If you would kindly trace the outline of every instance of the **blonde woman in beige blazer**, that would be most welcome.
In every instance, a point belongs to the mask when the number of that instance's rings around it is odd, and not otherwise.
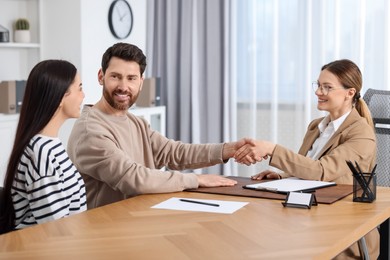
[[[317,82],[313,83],[315,93],[318,98],[317,108],[322,111],[328,111],[328,116],[313,120],[309,125],[299,152],[296,153],[282,146],[268,141],[247,139],[248,144],[238,150],[234,156],[237,162],[249,165],[270,157],[269,165],[284,171],[278,172],[268,170],[251,177],[257,180],[266,179],[275,179],[293,176],[305,179],[327,181],[333,181],[339,184],[352,184],[353,180],[351,172],[345,160],[357,161],[363,171],[371,172],[376,160],[376,141],[372,118],[367,105],[361,97],[362,81],[362,75],[357,65],[351,61],[345,60],[337,60],[323,66]],[[379,254],[379,233],[376,228],[365,236],[371,259],[377,259]],[[336,257],[336,259],[360,259],[358,244],[356,243]]]

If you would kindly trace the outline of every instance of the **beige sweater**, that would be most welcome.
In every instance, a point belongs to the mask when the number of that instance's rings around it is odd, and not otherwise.
[[[80,118],[76,121],[69,139],[67,148],[69,156],[83,177],[86,185],[88,208],[90,209],[121,200],[140,194],[173,192],[198,187],[198,182],[195,174],[178,172],[177,170],[201,168],[223,163],[222,154],[223,144],[188,144],[168,139],[157,132],[150,129],[146,121],[129,113],[121,117],[108,115],[93,107],[85,106]],[[157,170],[167,166],[167,171]]]

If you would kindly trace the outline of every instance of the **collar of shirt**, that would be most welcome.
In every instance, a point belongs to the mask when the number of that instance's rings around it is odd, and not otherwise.
[[[317,160],[320,156],[320,152],[321,152],[323,148],[344,121],[351,111],[349,111],[339,118],[333,121],[330,121],[330,119],[329,115],[324,118],[320,123],[318,126],[320,133],[319,137],[315,140],[311,148],[307,153],[306,156],[312,158],[313,160]]]
[[[341,124],[345,121],[346,117],[350,114],[351,110],[349,111],[337,119],[336,120],[330,121],[330,117],[329,115],[324,118],[320,123],[318,126],[320,133],[323,133],[328,126],[332,128],[333,128],[333,133],[337,131]]]

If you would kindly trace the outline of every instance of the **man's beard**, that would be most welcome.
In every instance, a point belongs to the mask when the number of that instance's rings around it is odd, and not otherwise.
[[[139,92],[134,96],[126,92],[115,90],[110,94],[104,85],[103,86],[103,95],[106,100],[109,104],[109,105],[115,109],[120,110],[126,110],[128,109],[134,104],[138,97],[139,93]],[[129,100],[128,100],[124,102],[117,102],[113,97],[116,93],[121,94],[126,94],[129,96]]]

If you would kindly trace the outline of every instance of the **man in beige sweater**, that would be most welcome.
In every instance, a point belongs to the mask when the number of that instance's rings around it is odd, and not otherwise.
[[[244,139],[237,142],[214,144],[188,144],[168,139],[157,132],[150,129],[149,124],[144,120],[129,113],[128,109],[135,103],[142,88],[143,76],[146,65],[146,57],[138,47],[125,43],[118,43],[107,49],[102,58],[102,66],[98,73],[98,79],[103,88],[103,96],[94,106],[85,106],[80,118],[76,121],[68,142],[68,154],[82,175],[86,185],[88,208],[90,209],[140,194],[173,192],[193,188],[202,187],[231,186],[235,185],[236,181],[217,175],[205,174],[182,173],[177,170],[200,168],[225,163],[244,143]],[[170,170],[162,171],[161,167],[166,167]]]

